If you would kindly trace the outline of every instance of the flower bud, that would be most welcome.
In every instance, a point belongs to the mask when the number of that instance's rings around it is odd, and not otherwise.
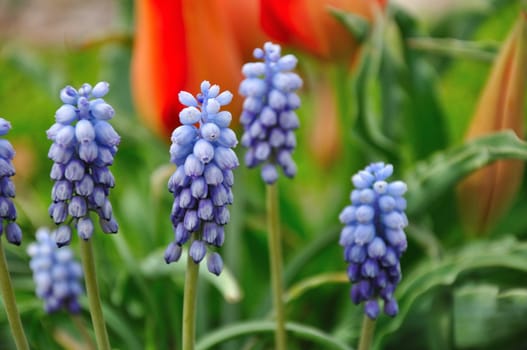
[[[477,106],[465,138],[467,140],[491,133],[507,129],[513,130],[520,139],[524,137],[523,113],[524,95],[527,79],[527,19],[523,13],[516,22],[493,65],[491,72]],[[461,182],[457,189],[459,207],[464,225],[471,234],[481,235],[486,233],[505,211],[510,207],[521,184],[524,163],[516,160],[500,160],[474,172]]]

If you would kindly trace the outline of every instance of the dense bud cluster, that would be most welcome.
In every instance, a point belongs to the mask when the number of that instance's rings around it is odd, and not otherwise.
[[[82,269],[80,265],[74,258],[73,252],[67,247],[59,249],[55,243],[54,235],[56,235],[56,231],[50,234],[49,230],[42,228],[37,231],[36,236],[37,241],[29,245],[27,251],[31,258],[30,267],[33,272],[33,279],[36,285],[36,295],[45,301],[45,310],[49,313],[55,312],[64,307],[70,312],[75,313],[80,312],[80,306],[78,302],[78,297],[83,293],[83,289],[80,283],[82,276]]]
[[[261,173],[262,179],[268,184],[274,183],[278,178],[277,164],[281,167],[285,175],[293,178],[298,170],[291,155],[296,145],[296,138],[294,130],[298,128],[300,123],[295,111],[300,105],[300,99],[296,92],[302,85],[302,79],[295,73],[290,71],[296,67],[297,61],[296,57],[290,54],[281,57],[281,46],[267,42],[262,49],[258,48],[254,52],[254,58],[263,60],[263,62],[252,62],[244,65],[242,71],[245,78],[240,85],[239,92],[246,97],[243,106],[243,111],[240,120],[245,130],[240,143],[248,149],[245,155],[245,162],[248,167],[254,167],[262,163]]]
[[[166,248],[165,259],[167,263],[179,260],[183,244],[191,240],[189,253],[195,263],[201,262],[207,253],[207,248],[220,247],[224,241],[224,225],[228,223],[230,215],[227,205],[232,204],[233,198],[232,187],[234,179],[232,170],[240,164],[232,148],[237,145],[236,135],[229,127],[232,117],[230,112],[219,109],[230,103],[233,96],[229,91],[220,92],[220,87],[205,81],[201,84],[201,92],[196,97],[185,91],[180,92],[179,97],[181,103],[186,106],[179,114],[181,125],[175,129],[171,137],[172,143],[170,150],[171,160],[177,167],[168,184],[168,189],[174,196],[171,218],[175,234],[174,241]],[[207,265],[210,272],[219,275],[224,267],[219,253],[212,252],[207,255]]]
[[[405,213],[406,201],[402,196],[407,190],[406,184],[400,180],[389,183],[385,181],[393,173],[393,166],[382,163],[373,163],[352,177],[352,181],[356,189],[351,192],[351,205],[347,206],[340,214],[340,220],[345,226],[341,233],[339,242],[344,248],[344,257],[348,265],[348,276],[353,285],[351,291],[351,299],[356,304],[365,302],[365,313],[372,319],[376,319],[380,311],[378,299],[384,299],[384,312],[390,316],[395,316],[398,312],[398,306],[393,294],[395,289],[401,278],[400,257],[407,247],[406,235],[403,230],[408,223]]]
[[[89,213],[94,212],[98,215],[101,228],[106,233],[117,233],[118,225],[113,215],[111,203],[108,198],[110,189],[115,185],[114,177],[108,167],[112,164],[120,138],[108,121],[114,114],[114,109],[101,98],[109,92],[109,83],[100,82],[93,87],[85,83],[78,91],[69,85],[59,93],[63,104],[55,114],[56,123],[47,131],[47,137],[53,141],[47,156],[54,161],[50,175],[51,179],[55,181],[51,195],[53,201],[49,208],[49,213],[55,223],[59,225],[56,236],[56,243],[60,246],[69,244],[72,234],[71,223],[75,226],[80,237],[87,241],[92,235],[95,228]],[[68,216],[73,219],[67,222]]]
[[[15,152],[10,142],[6,139],[0,138],[0,223],[0,235],[5,232],[7,241],[16,245],[20,245],[22,238],[22,233],[20,228],[16,222],[17,214],[12,198],[15,197],[15,188],[11,178],[16,173],[12,163]],[[4,119],[0,117],[0,136],[3,136],[7,134],[11,128],[10,123]]]

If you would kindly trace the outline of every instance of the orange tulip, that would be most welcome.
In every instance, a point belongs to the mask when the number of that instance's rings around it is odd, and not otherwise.
[[[257,9],[250,1],[238,0],[136,0],[136,31],[131,65],[132,89],[135,104],[139,113],[150,127],[163,136],[168,136],[179,123],[178,115],[181,108],[177,95],[182,90],[194,93],[198,90],[202,80],[208,80],[221,86],[222,90],[228,90],[235,93],[242,78],[241,69],[243,62],[242,56],[250,55],[254,47],[261,45],[260,41],[263,36],[256,22],[250,22],[251,18],[257,18]],[[230,111],[235,115],[241,108],[241,99],[234,99]],[[241,50],[248,51],[247,55]],[[250,44],[250,48],[245,47]]]
[[[376,6],[382,8],[386,5],[386,0],[291,0],[287,1],[279,0],[260,0],[261,10],[260,15],[262,26],[271,37],[282,44],[292,46],[323,59],[349,62],[358,49],[359,44],[353,35],[328,11],[333,8],[361,16],[372,22]]]
[[[385,8],[387,0],[260,0],[261,11],[260,18],[263,29],[271,38],[281,44],[292,47],[309,54],[324,62],[313,78],[312,93],[316,97],[313,108],[314,119],[309,126],[310,141],[310,150],[313,157],[322,168],[327,169],[338,159],[341,147],[340,128],[337,115],[335,86],[331,86],[329,76],[337,64],[341,64],[352,70],[359,56],[360,43],[354,36],[332,13],[332,9],[357,15],[372,23],[376,12]]]
[[[494,64],[487,82],[481,96],[466,136],[467,140],[490,133],[506,129],[511,129],[522,139],[524,135],[523,114],[524,98],[524,92],[527,80],[527,16],[523,13],[510,33],[499,54]],[[522,161],[498,161],[475,172],[465,179],[458,187],[458,193],[461,215],[469,231],[482,234],[508,209],[517,192],[520,188],[524,166]]]

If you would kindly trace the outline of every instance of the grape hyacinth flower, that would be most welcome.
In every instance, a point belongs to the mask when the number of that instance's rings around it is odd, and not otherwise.
[[[406,201],[403,196],[407,189],[407,185],[401,181],[390,182],[385,181],[393,172],[392,165],[381,163],[373,163],[352,177],[352,181],[356,189],[351,192],[351,205],[347,206],[340,214],[339,219],[345,226],[341,232],[339,244],[344,247],[344,257],[348,265],[347,275],[353,284],[351,291],[351,299],[356,304],[365,303],[365,314],[372,320],[377,318],[380,311],[378,299],[382,298],[384,302],[384,312],[388,315],[394,317],[398,312],[398,306],[393,294],[395,289],[401,278],[400,259],[407,246],[406,234],[403,230],[408,224],[405,212],[406,206]]]
[[[27,251],[31,258],[30,267],[33,272],[33,279],[36,285],[36,293],[38,297],[44,300],[46,312],[52,313],[64,308],[72,313],[76,313],[80,312],[80,306],[77,298],[84,292],[80,282],[83,274],[81,266],[74,258],[73,252],[67,247],[59,249],[55,243],[55,239],[56,231],[51,234],[47,228],[40,228],[36,233],[36,237],[37,241],[29,245]]]
[[[93,88],[88,84],[83,84],[79,91],[68,85],[59,93],[63,104],[55,114],[56,123],[47,130],[47,137],[53,141],[47,156],[54,161],[50,175],[51,179],[55,181],[51,195],[53,201],[49,208],[50,216],[59,227],[55,236],[57,245],[62,246],[70,243],[72,232],[71,223],[77,229],[78,235],[86,241],[93,235],[94,225],[90,215],[91,210],[98,215],[101,228],[106,233],[117,233],[118,225],[113,215],[111,203],[108,198],[110,189],[115,185],[114,177],[108,167],[112,164],[120,138],[108,121],[114,116],[114,109],[102,98],[109,92],[109,83],[100,81]]]
[[[243,66],[242,72],[246,79],[241,82],[239,90],[240,94],[246,97],[240,120],[245,130],[240,143],[248,149],[245,155],[245,163],[250,168],[262,164],[261,176],[265,183],[272,184],[278,179],[277,164],[281,167],[285,175],[291,178],[296,175],[297,167],[291,155],[296,146],[296,137],[294,132],[299,126],[299,119],[295,112],[300,105],[300,99],[296,92],[302,85],[302,79],[295,73],[290,71],[296,67],[297,61],[296,56],[289,54],[281,57],[281,46],[267,42],[262,49],[258,48],[254,50],[253,57],[264,61],[247,63]]]
[[[0,236],[4,231],[8,242],[16,245],[20,245],[22,237],[21,229],[15,221],[17,217],[17,212],[12,199],[15,195],[15,188],[11,178],[16,173],[12,163],[15,152],[11,144],[8,140],[0,138],[0,220]],[[7,134],[11,128],[10,122],[0,117],[0,136],[3,136]]]
[[[181,246],[188,241],[193,233],[197,234],[189,249],[189,254],[196,264],[202,261],[209,248],[222,246],[224,239],[224,225],[228,223],[230,217],[227,205],[232,204],[233,198],[232,187],[234,178],[232,170],[240,164],[232,148],[237,145],[236,135],[229,127],[232,118],[231,113],[219,109],[231,102],[233,95],[228,91],[220,92],[219,85],[213,85],[204,80],[201,84],[201,92],[195,96],[185,91],[179,92],[179,100],[186,107],[178,114],[182,125],[175,129],[171,137],[172,145],[170,149],[171,161],[178,167],[168,182],[168,188],[174,197],[171,218],[175,235],[174,241],[166,248],[165,261],[169,263],[179,260],[182,250]],[[215,252],[209,252],[207,259],[207,267],[211,273],[219,275],[223,267],[221,256]]]

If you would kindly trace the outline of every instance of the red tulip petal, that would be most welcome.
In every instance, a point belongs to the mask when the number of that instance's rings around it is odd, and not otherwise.
[[[143,118],[158,132],[168,135],[179,124],[178,115],[180,107],[177,96],[187,80],[187,72],[186,41],[183,21],[181,0],[137,0],[136,5],[136,31],[132,64],[132,90],[138,111]]]

